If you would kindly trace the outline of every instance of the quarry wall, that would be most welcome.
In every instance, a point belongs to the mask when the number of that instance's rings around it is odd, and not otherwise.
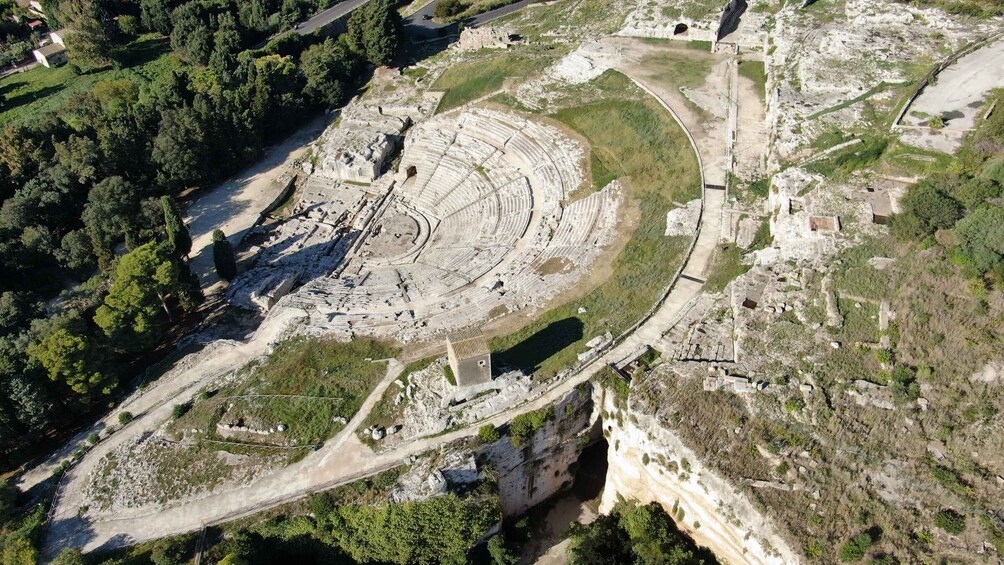
[[[724,563],[798,563],[799,559],[773,527],[770,520],[760,512],[747,497],[713,472],[689,449],[673,431],[662,424],[653,416],[642,413],[609,391],[597,386],[593,396],[602,416],[602,432],[609,442],[607,479],[603,490],[600,513],[608,513],[620,497],[642,503],[657,502],[672,514],[680,529],[690,534],[698,544],[709,548]]]

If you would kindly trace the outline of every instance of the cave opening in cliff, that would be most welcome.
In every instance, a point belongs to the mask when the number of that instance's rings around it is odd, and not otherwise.
[[[583,449],[576,463],[576,471],[572,488],[572,492],[579,501],[589,501],[599,498],[605,483],[608,466],[608,442],[601,436],[599,440]]]

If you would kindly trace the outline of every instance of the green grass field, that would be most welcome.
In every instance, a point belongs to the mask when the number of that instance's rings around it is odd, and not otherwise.
[[[661,50],[646,56],[642,61],[647,72],[659,75],[666,82],[677,88],[682,87],[695,88],[703,85],[715,65],[715,58],[709,53],[702,53],[696,49],[676,50],[687,44],[678,42],[667,42],[667,46],[674,49]]]
[[[281,445],[311,445],[321,443],[342,427],[332,420],[336,417],[349,419],[356,413],[367,396],[386,373],[386,364],[371,360],[393,357],[398,351],[384,343],[368,339],[340,342],[318,339],[296,338],[283,343],[264,361],[250,365],[242,370],[249,376],[236,384],[211,391],[211,397],[198,399],[188,412],[174,425],[179,431],[194,428],[207,430],[212,439],[224,439],[215,437],[215,425],[222,420],[244,419],[246,424],[257,429],[285,424],[288,429],[282,434]],[[295,398],[251,395],[298,395]],[[269,437],[259,442],[266,445],[272,443]]]
[[[585,350],[584,342],[609,330],[614,335],[620,334],[643,316],[657,301],[681,263],[689,242],[687,237],[664,237],[666,213],[674,207],[673,201],[685,202],[700,197],[700,179],[697,162],[684,134],[669,114],[656,102],[646,97],[623,75],[610,71],[593,81],[609,95],[607,99],[561,110],[551,115],[589,140],[592,161],[603,167],[593,167],[593,182],[599,186],[613,176],[623,179],[627,195],[640,208],[640,220],[629,241],[614,262],[614,272],[609,278],[582,298],[545,312],[532,323],[513,334],[493,339],[491,344],[496,363],[533,371],[538,378],[546,378],[577,362],[576,354]]]
[[[507,78],[531,76],[552,62],[555,57],[546,55],[534,55],[505,52],[488,58],[452,66],[441,75],[432,86],[433,90],[444,90],[445,94],[437,108],[437,113],[455,108],[499,89]]]
[[[0,125],[13,122],[34,119],[45,113],[58,110],[75,94],[88,91],[97,83],[105,80],[130,79],[142,85],[153,82],[181,65],[180,60],[170,53],[169,39],[153,35],[144,35],[125,47],[122,59],[122,68],[116,69],[111,66],[92,68],[80,65],[81,73],[75,75],[72,63],[49,69],[41,66],[0,79],[0,93],[5,100],[0,105]]]
[[[758,94],[765,95],[766,91],[766,83],[767,79],[764,61],[745,60],[741,62],[738,68],[740,76],[747,78],[752,81],[757,89]]]

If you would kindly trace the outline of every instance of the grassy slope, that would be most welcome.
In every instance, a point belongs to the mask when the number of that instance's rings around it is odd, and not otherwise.
[[[7,100],[0,105],[0,125],[12,122],[34,119],[44,113],[54,111],[64,105],[74,94],[87,91],[100,81],[127,78],[143,84],[152,82],[165,75],[180,64],[176,56],[170,54],[169,39],[151,35],[144,35],[127,46],[122,69],[116,69],[110,66],[91,68],[82,67],[81,75],[74,75],[69,64],[50,69],[39,66],[27,71],[0,80],[0,91]]]
[[[285,434],[287,444],[300,445],[324,442],[340,427],[332,421],[334,417],[351,418],[371,391],[386,373],[386,365],[366,360],[388,358],[396,353],[394,349],[380,342],[361,338],[348,343],[301,338],[284,342],[262,363],[254,367],[252,377],[238,384],[216,390],[211,398],[199,400],[175,426],[181,430],[195,428],[207,430],[212,437],[222,404],[234,403],[234,409],[274,424],[285,423],[289,428]],[[302,395],[314,398],[295,399],[283,398],[226,399],[247,394],[280,395]]]
[[[437,108],[437,112],[442,112],[462,105],[501,88],[506,78],[530,76],[554,60],[550,57],[533,56],[521,53],[503,52],[483,59],[451,66],[433,83],[433,89],[447,91]]]
[[[643,96],[623,75],[610,71],[596,81],[609,94],[607,99],[561,110],[551,116],[575,130],[589,141],[593,161],[603,167],[593,167],[594,183],[601,184],[614,177],[625,179],[629,197],[637,202],[641,212],[640,221],[625,248],[614,262],[614,275],[584,297],[544,313],[529,325],[511,335],[493,339],[492,346],[498,364],[537,370],[538,377],[545,378],[575,363],[577,353],[585,351],[584,342],[607,331],[618,336],[654,305],[679,266],[688,243],[685,237],[670,238],[663,235],[666,213],[674,207],[673,201],[685,202],[699,197],[699,172],[695,157],[682,131],[659,104]]]

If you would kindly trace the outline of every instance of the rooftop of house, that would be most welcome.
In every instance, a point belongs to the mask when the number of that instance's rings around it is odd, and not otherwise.
[[[52,43],[39,48],[35,51],[42,55],[48,57],[52,55],[66,51],[66,47],[64,45],[56,43]]]
[[[482,356],[490,354],[487,337],[477,328],[470,328],[454,332],[447,335],[447,340],[452,346],[456,356],[459,359],[468,359]]]

